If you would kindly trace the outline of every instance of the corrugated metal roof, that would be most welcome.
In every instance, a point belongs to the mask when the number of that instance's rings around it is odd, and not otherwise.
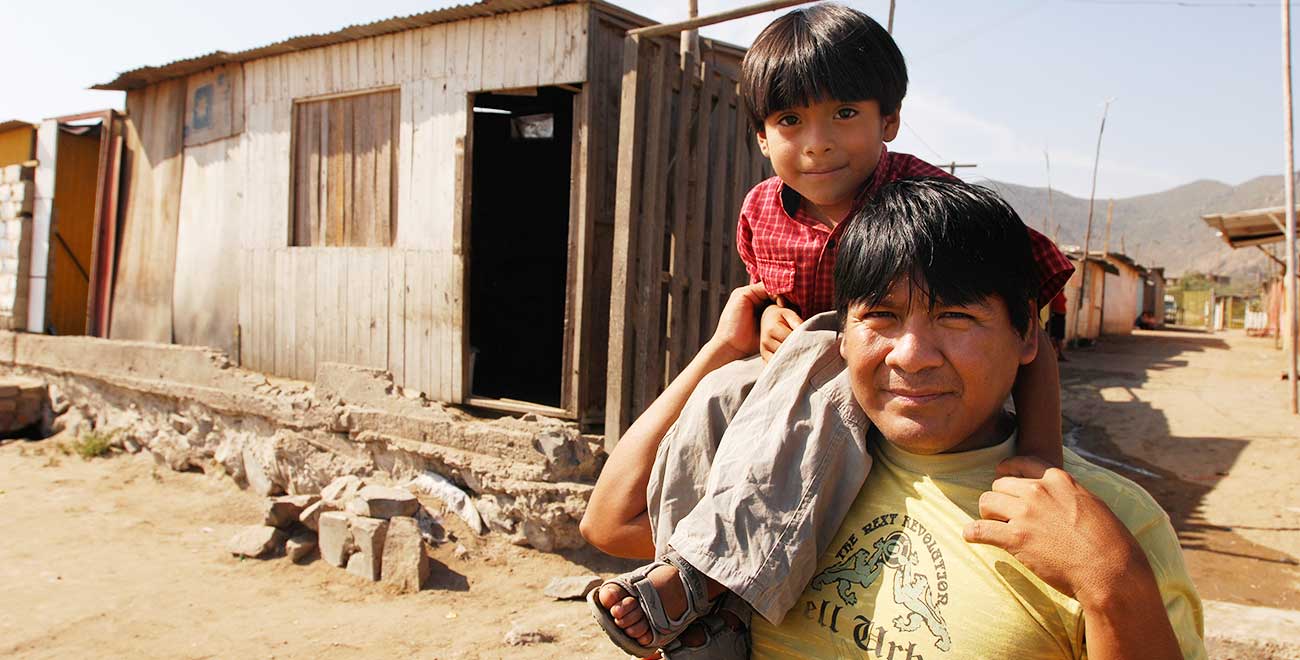
[[[1283,206],[1271,208],[1242,211],[1230,213],[1209,214],[1202,216],[1203,221],[1212,228],[1217,230],[1217,234],[1232,248],[1247,247],[1281,242],[1285,240],[1284,223],[1286,208]]]
[[[331,33],[299,36],[262,47],[233,53],[218,51],[201,56],[177,61],[160,66],[144,67],[123,73],[111,82],[95,85],[90,89],[127,91],[170,79],[197,73],[222,64],[240,62],[314,48],[444,23],[572,3],[578,0],[485,0],[403,17],[397,17],[366,24],[350,26]]]

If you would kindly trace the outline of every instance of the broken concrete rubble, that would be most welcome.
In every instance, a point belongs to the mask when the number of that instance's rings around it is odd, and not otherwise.
[[[418,592],[430,573],[429,560],[424,550],[424,544],[416,519],[408,517],[394,517],[389,522],[383,546],[381,580],[396,587],[404,593]]]
[[[413,516],[419,507],[416,497],[409,491],[396,488],[372,485],[368,485],[360,490],[347,504],[347,510],[359,516],[365,516],[373,518],[387,519],[399,516]]]
[[[286,543],[286,554],[290,561],[295,562],[299,562],[311,555],[318,545],[317,537],[314,533],[308,532],[302,532],[290,538]]]
[[[348,558],[347,571],[373,581],[378,581],[380,577],[385,538],[390,521],[366,517],[354,516],[349,519],[352,540],[357,552]]]
[[[584,435],[571,423],[534,416],[483,420],[401,390],[385,372],[326,363],[319,367],[316,384],[273,378],[233,367],[226,355],[206,349],[86,338],[0,333],[0,372],[37,377],[58,388],[60,405],[69,405],[80,417],[79,425],[107,432],[121,431],[121,445],[148,451],[172,469],[222,472],[249,489],[265,495],[318,493],[341,475],[376,475],[397,484],[430,472],[440,474],[468,496],[484,526],[510,535],[514,541],[545,549],[574,548],[584,544],[576,529],[603,457],[599,438]]]
[[[320,500],[318,495],[300,495],[298,496],[284,496],[275,498],[267,502],[264,517],[264,524],[270,526],[283,529],[291,526],[298,522],[304,509]]]
[[[352,536],[350,521],[351,515],[343,512],[329,512],[321,514],[319,521],[318,541],[322,558],[326,562],[337,567],[345,567],[349,558],[356,548]]]
[[[287,537],[282,531],[274,527],[264,526],[250,526],[240,531],[228,544],[228,549],[233,555],[254,558],[266,557],[280,554],[282,550]]]

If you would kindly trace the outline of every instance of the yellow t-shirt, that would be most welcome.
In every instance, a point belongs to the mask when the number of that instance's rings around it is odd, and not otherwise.
[[[1078,658],[1086,657],[1081,605],[1047,585],[1005,551],[991,546],[966,543],[960,534],[964,525],[978,516],[978,498],[995,480],[994,466],[1014,454],[1014,437],[996,446],[964,453],[927,456],[906,453],[872,434],[871,451],[876,463],[804,595],[777,627],[756,616],[753,623],[753,658],[882,658],[890,660]],[[1202,606],[1186,570],[1178,541],[1165,513],[1145,491],[1132,482],[1065,451],[1065,469],[1113,510],[1146,551],[1185,658],[1204,658]]]

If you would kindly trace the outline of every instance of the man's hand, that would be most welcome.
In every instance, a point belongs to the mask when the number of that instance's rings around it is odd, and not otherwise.
[[[1038,458],[1018,456],[1003,461],[996,470],[1000,476],[979,499],[979,510],[982,520],[973,521],[964,528],[963,535],[968,542],[993,545],[1008,552],[1046,583],[1085,606],[1100,606],[1128,581],[1139,579],[1154,580],[1146,557],[1132,535],[1106,504],[1079,484],[1064,470],[1051,467]]]
[[[763,283],[760,282],[733,290],[720,316],[717,328],[709,343],[726,352],[729,359],[738,359],[750,356],[759,350],[756,318],[759,309],[769,298]]]
[[[758,350],[764,362],[770,361],[771,358],[783,342],[794,329],[804,322],[793,310],[777,304],[767,307],[763,312],[760,323],[760,332],[761,338]]]

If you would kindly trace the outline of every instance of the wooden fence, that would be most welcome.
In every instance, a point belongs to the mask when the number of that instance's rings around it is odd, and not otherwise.
[[[625,42],[613,256],[605,435],[608,448],[682,369],[713,332],[720,311],[732,289],[748,282],[734,245],[736,222],[745,195],[751,186],[771,174],[768,164],[758,149],[739,97],[735,74],[679,51],[678,41],[630,36]]]

